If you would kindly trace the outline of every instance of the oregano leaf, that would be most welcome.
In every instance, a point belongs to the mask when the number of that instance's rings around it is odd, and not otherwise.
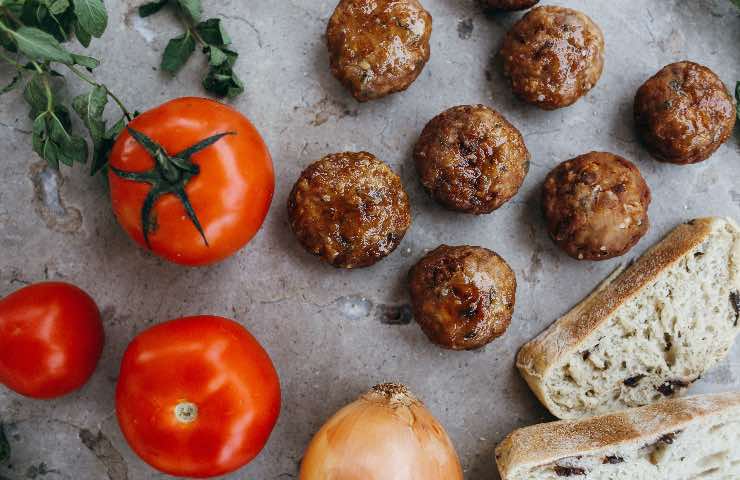
[[[160,0],[147,3],[140,6],[138,11],[139,15],[143,18],[154,14],[158,12],[167,5],[169,0]]]
[[[90,70],[94,69],[100,65],[100,61],[92,57],[74,54],[72,54],[73,59],[75,64],[82,66]]]
[[[70,6],[69,0],[47,0],[46,5],[49,12],[53,15],[60,15],[66,11]]]
[[[103,86],[96,86],[89,93],[75,97],[72,102],[72,106],[90,133],[93,143],[96,144],[104,138],[106,131],[105,122],[103,118],[103,114],[108,101],[108,94],[107,89]]]
[[[77,39],[83,47],[88,48],[92,40],[92,35],[85,30],[81,25],[78,20],[75,20],[74,27],[75,35]]]
[[[33,60],[57,62],[69,65],[74,63],[72,54],[65,50],[57,40],[51,35],[43,31],[36,28],[24,26],[13,32],[12,34],[16,41],[19,50],[29,58]]]
[[[47,91],[44,84],[43,74],[35,73],[27,83],[23,93],[24,98],[31,107],[31,114],[32,118],[37,117],[42,112],[46,111],[50,100],[47,95]]]
[[[196,41],[188,31],[182,35],[170,40],[164,52],[161,65],[161,69],[171,74],[177,73],[183,66],[194,52],[196,47]]]
[[[223,64],[229,60],[225,52],[219,48],[211,45],[208,49],[209,60],[209,64],[213,66],[219,66]]]
[[[94,37],[98,38],[102,36],[107,26],[108,20],[108,15],[103,0],[73,0],[75,14],[78,22],[85,31]]]
[[[209,19],[196,25],[196,30],[206,44],[216,46],[224,46],[231,43],[231,38],[225,30],[220,19],[212,18],[214,19]]]
[[[202,5],[201,0],[177,0],[177,2],[180,7],[190,18],[194,22],[199,22],[202,15]]]

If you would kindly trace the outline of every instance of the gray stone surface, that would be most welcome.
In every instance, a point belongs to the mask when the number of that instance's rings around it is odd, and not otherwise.
[[[269,350],[281,375],[284,404],[279,423],[264,452],[251,465],[227,478],[296,479],[299,460],[312,434],[329,415],[373,384],[393,379],[409,384],[446,426],[459,452],[468,480],[497,479],[492,452],[498,440],[515,427],[550,419],[514,370],[514,356],[519,346],[572,306],[620,262],[638,254],[682,220],[704,215],[728,215],[740,219],[740,151],[737,134],[707,163],[684,168],[656,163],[637,142],[630,117],[635,88],[666,63],[688,58],[710,66],[729,85],[740,79],[740,16],[729,0],[591,0],[554,1],[586,11],[603,28],[608,43],[604,76],[592,93],[573,107],[553,112],[542,112],[513,99],[493,57],[504,33],[520,14],[486,16],[472,0],[423,0],[434,16],[431,61],[410,91],[368,104],[356,104],[329,74],[323,32],[336,0],[222,0],[205,2],[207,12],[223,16],[242,55],[237,67],[248,89],[234,104],[260,128],[274,156],[278,183],[272,210],[259,236],[236,257],[211,268],[187,269],[161,261],[131,243],[112,217],[104,180],[66,169],[60,177],[46,170],[31,150],[25,106],[15,95],[0,99],[0,143],[3,147],[0,196],[0,296],[31,282],[58,278],[78,284],[92,294],[104,312],[107,346],[97,371],[84,389],[63,399],[47,402],[27,400],[0,387],[0,415],[8,422],[13,449],[12,468],[0,467],[0,475],[12,479],[164,479],[136,458],[123,439],[113,413],[113,396],[120,358],[127,343],[138,332],[157,322],[188,314],[209,313],[233,317],[251,330]],[[368,149],[400,171],[413,203],[414,225],[397,252],[373,268],[350,272],[331,269],[301,250],[288,230],[285,207],[287,194],[302,168],[325,154],[346,149]],[[474,217],[446,212],[431,202],[419,187],[409,154],[424,123],[446,107],[475,101],[495,106],[521,129],[534,158],[531,171],[518,197],[490,216]],[[626,258],[600,263],[577,263],[559,252],[547,238],[538,211],[538,190],[546,172],[558,162],[593,149],[616,152],[638,163],[654,193],[649,234]],[[479,352],[446,352],[430,344],[414,323],[407,323],[406,271],[423,253],[441,243],[483,245],[499,252],[515,269],[519,282],[516,316],[507,334]],[[137,1],[108,0],[112,22],[103,40],[94,42],[93,53],[105,60],[96,73],[133,107],[144,110],[175,96],[200,95],[197,61],[172,81],[156,70],[165,42],[178,28],[163,15],[141,21],[132,10]],[[693,391],[722,391],[740,387],[740,349],[736,348],[730,359],[709,373]],[[400,315],[400,325],[383,323]],[[72,80],[68,87],[74,92],[82,87]]]

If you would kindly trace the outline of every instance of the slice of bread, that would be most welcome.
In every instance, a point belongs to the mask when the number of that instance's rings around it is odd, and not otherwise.
[[[564,478],[596,480],[694,480],[736,480],[740,478],[740,392],[675,399],[607,415],[580,420],[570,420],[541,424],[516,430],[503,440],[496,449],[496,460],[502,480],[560,480]]]
[[[740,328],[740,232],[733,220],[721,218],[701,218],[681,225],[624,271],[613,274],[591,295],[519,351],[516,364],[522,375],[540,400],[556,417],[566,419],[594,415],[652,403],[680,393],[728,353]]]

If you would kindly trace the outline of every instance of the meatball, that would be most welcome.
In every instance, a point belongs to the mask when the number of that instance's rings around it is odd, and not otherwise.
[[[506,35],[500,53],[503,60],[504,73],[510,80],[514,93],[522,99],[547,111],[571,105],[595,86],[603,71],[604,37],[602,31],[591,19],[582,13],[568,8],[552,6],[544,6],[533,9],[514,25]]]
[[[335,267],[352,268],[370,266],[391,253],[399,244],[411,224],[411,215],[408,197],[398,176],[384,163],[368,152],[345,152],[326,156],[304,170],[294,186],[288,200],[288,209],[290,225],[301,244],[310,252],[320,257]]]
[[[453,107],[438,115],[426,125],[415,147],[414,158],[422,183],[432,197],[449,209],[466,213],[483,214],[492,212],[514,196],[521,186],[528,171],[530,156],[520,132],[499,113],[483,105]]]
[[[486,4],[490,7],[497,10],[511,11],[518,10],[522,10],[530,8],[537,4],[541,0],[486,0]]]
[[[341,0],[330,19],[327,30],[327,38],[332,74],[346,86],[359,102],[380,98],[389,94],[405,90],[415,81],[428,61],[430,54],[429,42],[432,28],[432,17],[417,0]]]
[[[503,334],[510,324],[515,304],[516,284],[515,274],[506,262],[493,251],[478,246],[450,246],[442,245],[426,255],[410,271],[410,290],[414,317],[424,332],[431,341],[445,348],[456,350],[469,350],[482,347]]]
[[[649,228],[648,209],[651,199],[650,189],[636,166],[620,156],[603,152],[591,152],[562,163],[550,172],[545,180],[542,203],[549,233],[554,242],[569,255],[580,260],[603,260],[623,255],[636,244]]]
[[[637,92],[634,105],[634,114],[638,132],[651,154],[659,160],[677,164],[692,164],[706,160],[731,136],[736,120],[735,106],[732,97],[718,76],[708,68],[692,62],[685,61],[668,65],[643,84]]]

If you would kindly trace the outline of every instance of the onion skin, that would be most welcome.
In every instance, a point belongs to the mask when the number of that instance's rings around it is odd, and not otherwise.
[[[299,480],[463,480],[462,469],[453,445],[444,429],[420,401],[415,398],[404,386],[396,384],[383,384],[375,387],[355,401],[340,410],[324,424],[311,441],[302,461]]]

